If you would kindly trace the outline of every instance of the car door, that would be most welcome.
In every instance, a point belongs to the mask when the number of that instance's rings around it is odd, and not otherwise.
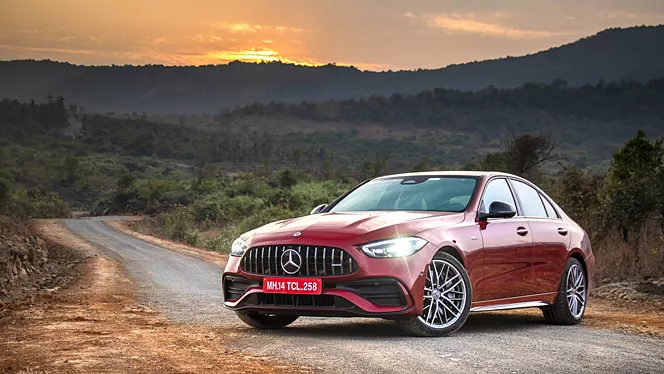
[[[532,292],[533,272],[532,264],[533,258],[532,237],[527,219],[518,214],[514,217],[505,219],[488,219],[487,224],[481,226],[481,232],[483,243],[483,265],[482,300],[502,299],[527,295]],[[485,187],[480,205],[480,211],[486,211],[492,202],[499,201],[509,204],[517,210],[519,209],[510,186],[506,178],[496,178],[489,181]]]
[[[546,196],[545,196],[532,186],[521,180],[511,179],[510,182],[517,197],[524,216],[527,218],[533,237],[534,270],[533,287],[533,294],[556,292],[560,281],[561,273],[565,263],[567,250],[570,243],[567,224],[560,218],[557,212]]]

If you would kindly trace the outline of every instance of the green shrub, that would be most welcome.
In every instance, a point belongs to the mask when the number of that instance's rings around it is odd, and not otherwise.
[[[19,188],[15,188],[9,192],[8,196],[0,207],[0,214],[5,215],[18,220],[26,220],[34,218],[67,218],[71,216],[71,208],[66,202],[62,201],[58,195],[54,192],[48,191],[40,187],[29,190]]]
[[[133,180],[122,183],[114,198],[117,207],[123,206],[131,211],[150,214],[156,212],[165,212],[158,216],[159,234],[167,238],[191,244],[201,242],[200,230],[206,230],[212,227],[221,228],[221,233],[200,243],[206,248],[219,251],[227,251],[232,243],[239,235],[270,222],[307,214],[316,205],[330,202],[347,190],[351,183],[347,181],[303,182],[288,186],[282,186],[284,171],[274,173],[267,177],[256,176],[250,173],[242,173],[237,178],[230,180],[218,175],[199,178],[191,183],[162,180]],[[288,172],[290,176],[299,180],[308,179],[300,175]],[[98,205],[102,207],[108,204],[108,200],[101,199]]]
[[[250,173],[242,173],[232,180],[227,190],[227,194],[231,197],[239,195],[244,195],[256,197],[267,197],[271,195],[273,188],[266,182],[265,178],[256,176]]]
[[[236,196],[225,201],[226,205],[227,217],[232,220],[240,220],[244,218],[263,211],[266,207],[265,201],[261,197],[240,196]]]
[[[57,218],[70,217],[71,215],[70,205],[61,200],[57,193],[45,190],[41,188],[35,188],[28,191],[28,196],[31,206],[31,218]]]
[[[290,205],[292,209],[301,215],[307,214],[316,206],[329,203],[341,195],[350,188],[350,184],[337,181],[325,181],[323,182],[315,182],[296,184],[292,189],[293,205]]]
[[[205,242],[204,247],[208,249],[224,253],[228,253],[234,240],[238,238],[242,234],[245,232],[235,225],[231,225],[226,227],[219,235],[209,239]]]
[[[209,249],[224,252],[229,251],[232,242],[244,233],[264,225],[271,222],[294,217],[295,215],[289,210],[282,208],[271,206],[261,210],[235,223],[225,227],[217,237],[210,239],[205,243],[205,247]]]
[[[165,214],[161,217],[162,221],[161,230],[164,235],[170,239],[186,243],[190,245],[195,246],[199,244],[199,231],[196,225],[195,216],[191,208],[179,205],[176,205],[169,213]]]
[[[192,208],[198,222],[203,222],[207,224],[220,223],[224,221],[228,218],[228,214],[225,208],[226,204],[225,204],[229,199],[222,193],[217,193],[212,195],[207,195],[199,198],[192,203]]]

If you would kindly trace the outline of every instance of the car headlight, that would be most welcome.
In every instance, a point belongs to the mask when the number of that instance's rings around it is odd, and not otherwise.
[[[418,251],[426,245],[427,241],[423,239],[415,237],[405,237],[379,241],[366,244],[361,246],[361,250],[368,256],[378,258],[401,257],[409,256]]]
[[[230,255],[234,256],[241,257],[244,253],[247,250],[248,246],[245,241],[240,238],[237,238],[233,243],[231,249]]]

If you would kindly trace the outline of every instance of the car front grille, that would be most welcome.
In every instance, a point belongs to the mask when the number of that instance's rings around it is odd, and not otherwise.
[[[353,259],[347,252],[340,248],[306,245],[277,245],[269,246],[253,247],[247,250],[243,258],[241,267],[243,271],[253,274],[266,275],[297,276],[334,276],[351,274],[357,272],[357,265]],[[282,267],[282,263],[281,258],[285,251],[291,249],[299,253],[301,260],[299,270],[291,274],[287,273]]]

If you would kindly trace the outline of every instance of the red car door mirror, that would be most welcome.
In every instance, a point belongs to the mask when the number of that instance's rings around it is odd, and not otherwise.
[[[516,215],[516,209],[511,205],[503,202],[497,201],[490,203],[489,212],[482,212],[478,213],[477,220],[484,221],[490,218],[510,218]]]

